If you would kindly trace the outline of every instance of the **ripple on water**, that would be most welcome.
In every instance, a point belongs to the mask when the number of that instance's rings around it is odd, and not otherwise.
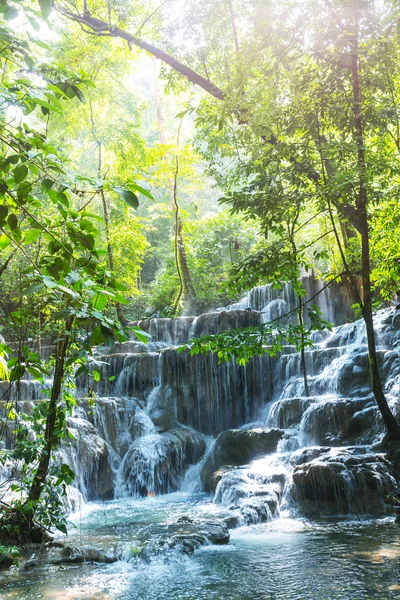
[[[398,600],[400,596],[400,528],[389,519],[376,521],[320,521],[316,523],[300,520],[281,518],[266,524],[239,528],[231,532],[231,540],[229,546],[206,546],[189,556],[173,552],[165,556],[158,556],[147,562],[136,558],[129,562],[121,561],[111,565],[89,565],[65,567],[49,567],[21,573],[14,571],[3,577],[0,589],[0,600],[282,600]],[[141,531],[146,531],[149,535],[157,529],[157,523],[172,520],[183,513],[195,516],[215,515],[216,507],[202,497],[176,494],[151,500],[109,502],[96,507],[75,522],[76,527],[69,542],[77,545],[96,540],[98,544],[124,543],[127,548],[136,544]]]

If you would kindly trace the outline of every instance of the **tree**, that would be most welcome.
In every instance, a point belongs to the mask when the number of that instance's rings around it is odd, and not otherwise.
[[[388,177],[388,168],[397,175],[398,153],[398,114],[397,101],[393,93],[397,76],[393,68],[393,55],[398,53],[395,10],[389,17],[373,1],[360,3],[355,0],[347,4],[319,2],[317,11],[314,5],[304,3],[302,17],[294,11],[288,19],[289,2],[274,8],[269,4],[270,18],[264,36],[268,52],[261,52],[247,60],[247,78],[242,67],[234,84],[246,110],[246,121],[241,127],[234,124],[225,107],[219,109],[214,103],[204,107],[197,121],[203,129],[202,141],[209,140],[206,155],[212,162],[213,172],[228,190],[247,177],[252,183],[227,193],[225,199],[233,208],[263,218],[269,233],[282,221],[282,194],[292,204],[291,195],[303,192],[302,209],[303,217],[307,216],[307,198],[314,196],[319,204],[316,213],[325,212],[331,223],[332,234],[343,263],[342,269],[352,282],[354,293],[358,293],[358,273],[351,270],[346,251],[348,233],[359,236],[362,256],[361,265],[362,295],[359,301],[366,326],[372,388],[390,438],[400,439],[400,428],[387,403],[380,380],[372,315],[373,301],[371,281],[370,229],[376,206],[386,200],[395,191]],[[221,155],[239,157],[230,173],[220,171]],[[282,54],[278,39],[292,40]],[[380,97],[373,93],[377,86],[380,91]],[[301,188],[293,189],[296,180]],[[382,119],[383,107],[386,119]],[[282,186],[282,172],[285,182]]]
[[[51,316],[49,327],[55,339],[53,359],[54,371],[49,398],[35,408],[32,427],[37,428],[37,440],[30,442],[27,427],[16,427],[15,456],[24,463],[22,497],[0,515],[0,539],[39,540],[45,535],[44,528],[54,525],[65,531],[58,499],[54,507],[54,491],[65,487],[74,478],[71,469],[65,464],[54,474],[50,468],[54,450],[65,434],[65,418],[75,402],[65,383],[77,368],[85,370],[92,347],[101,343],[129,339],[127,333],[106,314],[108,302],[125,302],[115,278],[102,263],[99,241],[98,216],[87,210],[88,200],[100,191],[88,178],[71,174],[67,168],[65,158],[48,140],[48,124],[53,114],[61,114],[64,102],[84,100],[84,90],[92,84],[83,71],[75,72],[62,65],[40,62],[31,49],[32,43],[47,51],[47,45],[30,37],[25,26],[15,31],[7,22],[18,18],[38,31],[41,21],[49,16],[50,5],[40,2],[41,14],[27,2],[12,1],[4,5],[4,22],[0,32],[1,53],[4,67],[1,91],[3,116],[0,125],[1,162],[0,167],[0,252],[12,247],[21,264],[19,283],[20,299],[7,315],[7,309],[2,311],[2,319],[8,316],[28,329],[32,314],[22,308],[29,296],[37,306],[45,306]],[[26,342],[7,362],[10,384],[17,384],[28,373],[39,381],[50,374],[49,368]],[[116,190],[130,205],[137,206],[137,197],[128,189],[104,181],[102,189]],[[2,343],[0,350],[1,355],[11,355],[13,349]],[[8,406],[8,418],[20,419],[13,406]],[[0,460],[7,460],[11,452],[1,451]],[[36,129],[32,125],[32,117],[28,120],[26,115],[35,115]]]

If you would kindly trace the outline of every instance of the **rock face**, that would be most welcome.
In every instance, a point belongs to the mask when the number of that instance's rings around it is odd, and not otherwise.
[[[95,427],[84,419],[75,417],[68,419],[67,425],[71,433],[74,437],[74,442],[70,445],[65,447],[63,451],[63,457],[71,466],[76,474],[77,482],[81,491],[87,498],[107,500],[112,498],[114,489],[113,476],[109,448],[104,439],[98,435]]]
[[[122,467],[122,483],[126,495],[134,495],[145,496],[150,493],[159,494],[178,490],[180,476],[188,465],[198,462],[205,452],[205,442],[203,436],[190,428],[181,426],[159,434],[151,434],[138,438],[132,445],[125,456]]]
[[[201,479],[205,490],[210,492],[214,490],[218,481],[214,474],[223,466],[232,466],[245,465],[258,456],[268,454],[276,451],[278,443],[282,438],[285,433],[279,429],[252,429],[247,431],[241,430],[229,430],[222,433],[218,438],[201,471]]]
[[[361,455],[358,447],[351,449],[322,449],[318,457],[295,467],[293,474],[293,487],[292,494],[303,514],[311,516],[333,515],[384,514],[385,510],[385,498],[395,490],[396,482],[391,472],[391,466],[383,455],[366,453]]]

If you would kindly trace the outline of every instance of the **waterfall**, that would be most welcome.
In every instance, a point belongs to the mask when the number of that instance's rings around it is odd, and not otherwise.
[[[67,423],[75,438],[58,450],[58,459],[67,461],[76,472],[75,484],[86,501],[163,494],[181,489],[188,493],[200,490],[202,484],[215,493],[214,501],[232,510],[239,524],[270,520],[278,515],[303,514],[311,515],[334,514],[385,513],[385,497],[395,489],[392,467],[385,455],[375,451],[375,446],[382,436],[384,428],[370,389],[365,328],[361,321],[339,325],[333,330],[314,334],[315,346],[305,351],[310,396],[305,396],[300,357],[293,346],[286,346],[278,357],[255,357],[245,368],[231,362],[219,364],[216,355],[206,354],[191,356],[188,350],[178,352],[177,347],[195,337],[215,334],[229,329],[258,325],[287,313],[297,304],[293,291],[287,283],[278,290],[269,285],[256,287],[238,303],[199,316],[141,321],[139,325],[153,337],[147,345],[133,340],[97,350],[93,368],[101,372],[100,381],[95,382],[89,374],[77,379],[77,408]],[[386,393],[393,410],[399,415],[400,371],[400,322],[394,311],[388,309],[375,315],[378,349]],[[1,384],[6,400],[18,400],[29,414],[34,402],[45,396],[44,386],[28,379],[21,381],[18,399],[15,385]],[[335,317],[341,324],[345,313],[341,290],[332,288],[317,296],[319,305],[327,311],[326,318]],[[304,281],[310,297],[322,288],[322,283],[309,278]],[[8,426],[3,444],[12,445],[12,427]],[[89,385],[98,398],[94,403],[87,400]],[[220,433],[233,431],[231,441]]]

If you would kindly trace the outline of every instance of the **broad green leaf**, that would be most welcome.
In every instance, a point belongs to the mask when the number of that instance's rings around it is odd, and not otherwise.
[[[4,205],[0,205],[0,220],[3,221],[7,218],[8,210],[8,206]]]
[[[87,102],[83,93],[77,86],[73,85],[72,84],[71,88],[75,96],[83,103]]]
[[[94,369],[91,373],[93,377],[94,381],[98,382],[99,380],[100,382],[101,375],[99,371],[95,370]]]
[[[134,189],[138,191],[142,194],[144,195],[151,200],[154,200],[154,198],[150,192],[146,189],[141,186],[135,182],[130,181],[129,183],[129,187]]]
[[[23,164],[21,164],[16,167],[13,172],[14,174],[14,179],[17,184],[21,183],[27,176],[28,174],[28,169],[27,165]]]
[[[38,239],[41,234],[41,230],[39,229],[31,229],[26,232],[24,239],[25,244],[30,244],[34,242]]]
[[[52,5],[51,0],[38,0],[41,12],[44,19],[47,19],[51,13]]]
[[[114,191],[130,206],[136,210],[138,208],[139,204],[138,198],[134,193],[127,189],[119,187],[114,187]]]
[[[9,237],[5,234],[4,234],[0,236],[0,250],[3,250],[8,247],[11,243],[11,241]]]
[[[8,5],[4,12],[4,18],[7,22],[8,21],[12,20],[18,17],[19,13],[18,9],[16,9],[16,8]]]
[[[18,220],[17,216],[13,213],[8,216],[8,224],[11,230],[15,230],[18,226]]]

